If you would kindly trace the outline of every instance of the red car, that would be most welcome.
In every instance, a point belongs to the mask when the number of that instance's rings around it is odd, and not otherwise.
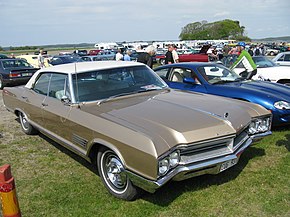
[[[211,45],[204,45],[199,52],[199,53],[180,54],[179,55],[179,62],[208,62],[208,56],[207,52]],[[156,57],[156,59],[159,59],[159,63],[162,65],[166,64],[165,63],[165,54],[157,54]]]
[[[97,49],[95,50],[90,50],[88,55],[96,55],[102,50]]]

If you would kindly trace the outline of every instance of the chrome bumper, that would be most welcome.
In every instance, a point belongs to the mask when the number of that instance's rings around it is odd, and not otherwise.
[[[273,133],[269,130],[268,132],[253,136],[249,137],[244,143],[244,144],[237,149],[234,153],[212,159],[207,160],[186,165],[180,165],[173,170],[168,173],[167,175],[162,177],[157,180],[149,180],[136,174],[129,171],[126,171],[129,178],[133,183],[135,185],[149,192],[154,193],[157,189],[161,187],[165,184],[170,180],[179,181],[198,176],[206,174],[216,174],[220,173],[221,165],[228,161],[235,160],[239,160],[240,155],[244,152],[244,150],[250,146],[254,142],[268,135],[270,135]]]

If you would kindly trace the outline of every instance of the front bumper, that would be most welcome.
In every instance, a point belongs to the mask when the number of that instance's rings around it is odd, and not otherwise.
[[[135,185],[149,192],[154,193],[157,189],[161,187],[171,180],[175,181],[179,181],[206,174],[217,174],[221,172],[221,168],[224,163],[233,161],[238,163],[240,156],[244,151],[247,148],[254,142],[258,141],[264,137],[272,134],[270,130],[268,132],[249,137],[242,145],[231,154],[227,154],[227,155],[206,160],[188,164],[184,165],[180,165],[178,166],[167,174],[157,180],[149,180],[129,171],[126,171],[129,178],[133,183]]]

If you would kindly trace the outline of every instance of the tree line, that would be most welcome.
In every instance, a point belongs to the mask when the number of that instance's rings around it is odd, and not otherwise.
[[[227,19],[225,20],[209,23],[206,21],[196,22],[188,24],[182,28],[182,30],[179,36],[180,41],[181,40],[217,40],[221,39],[228,40],[251,41],[251,39],[245,35],[245,27],[240,25],[239,21],[229,20],[231,19]]]

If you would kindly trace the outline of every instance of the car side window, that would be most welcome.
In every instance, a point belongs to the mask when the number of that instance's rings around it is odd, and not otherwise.
[[[280,61],[284,61],[284,55],[280,55],[282,56],[277,60]]]
[[[44,73],[40,75],[40,76],[35,83],[34,87],[33,88],[34,91],[38,93],[43,95],[47,95],[48,91],[49,82],[50,82],[51,73]]]
[[[290,61],[290,54],[286,54],[284,60],[285,61]]]
[[[68,77],[66,74],[62,74],[55,73],[51,74],[51,79],[49,83],[49,90],[48,94],[49,96],[60,100],[65,96],[69,98],[70,98],[69,88],[68,83]]]
[[[52,97],[61,100],[64,95],[66,95],[69,99],[70,97],[68,82],[68,76],[64,74],[52,73],[44,73],[40,75],[40,76],[37,80],[33,88],[34,91],[38,93],[43,95]]]
[[[154,71],[163,79],[167,79],[168,78],[167,73],[168,73],[168,69],[162,69]]]

